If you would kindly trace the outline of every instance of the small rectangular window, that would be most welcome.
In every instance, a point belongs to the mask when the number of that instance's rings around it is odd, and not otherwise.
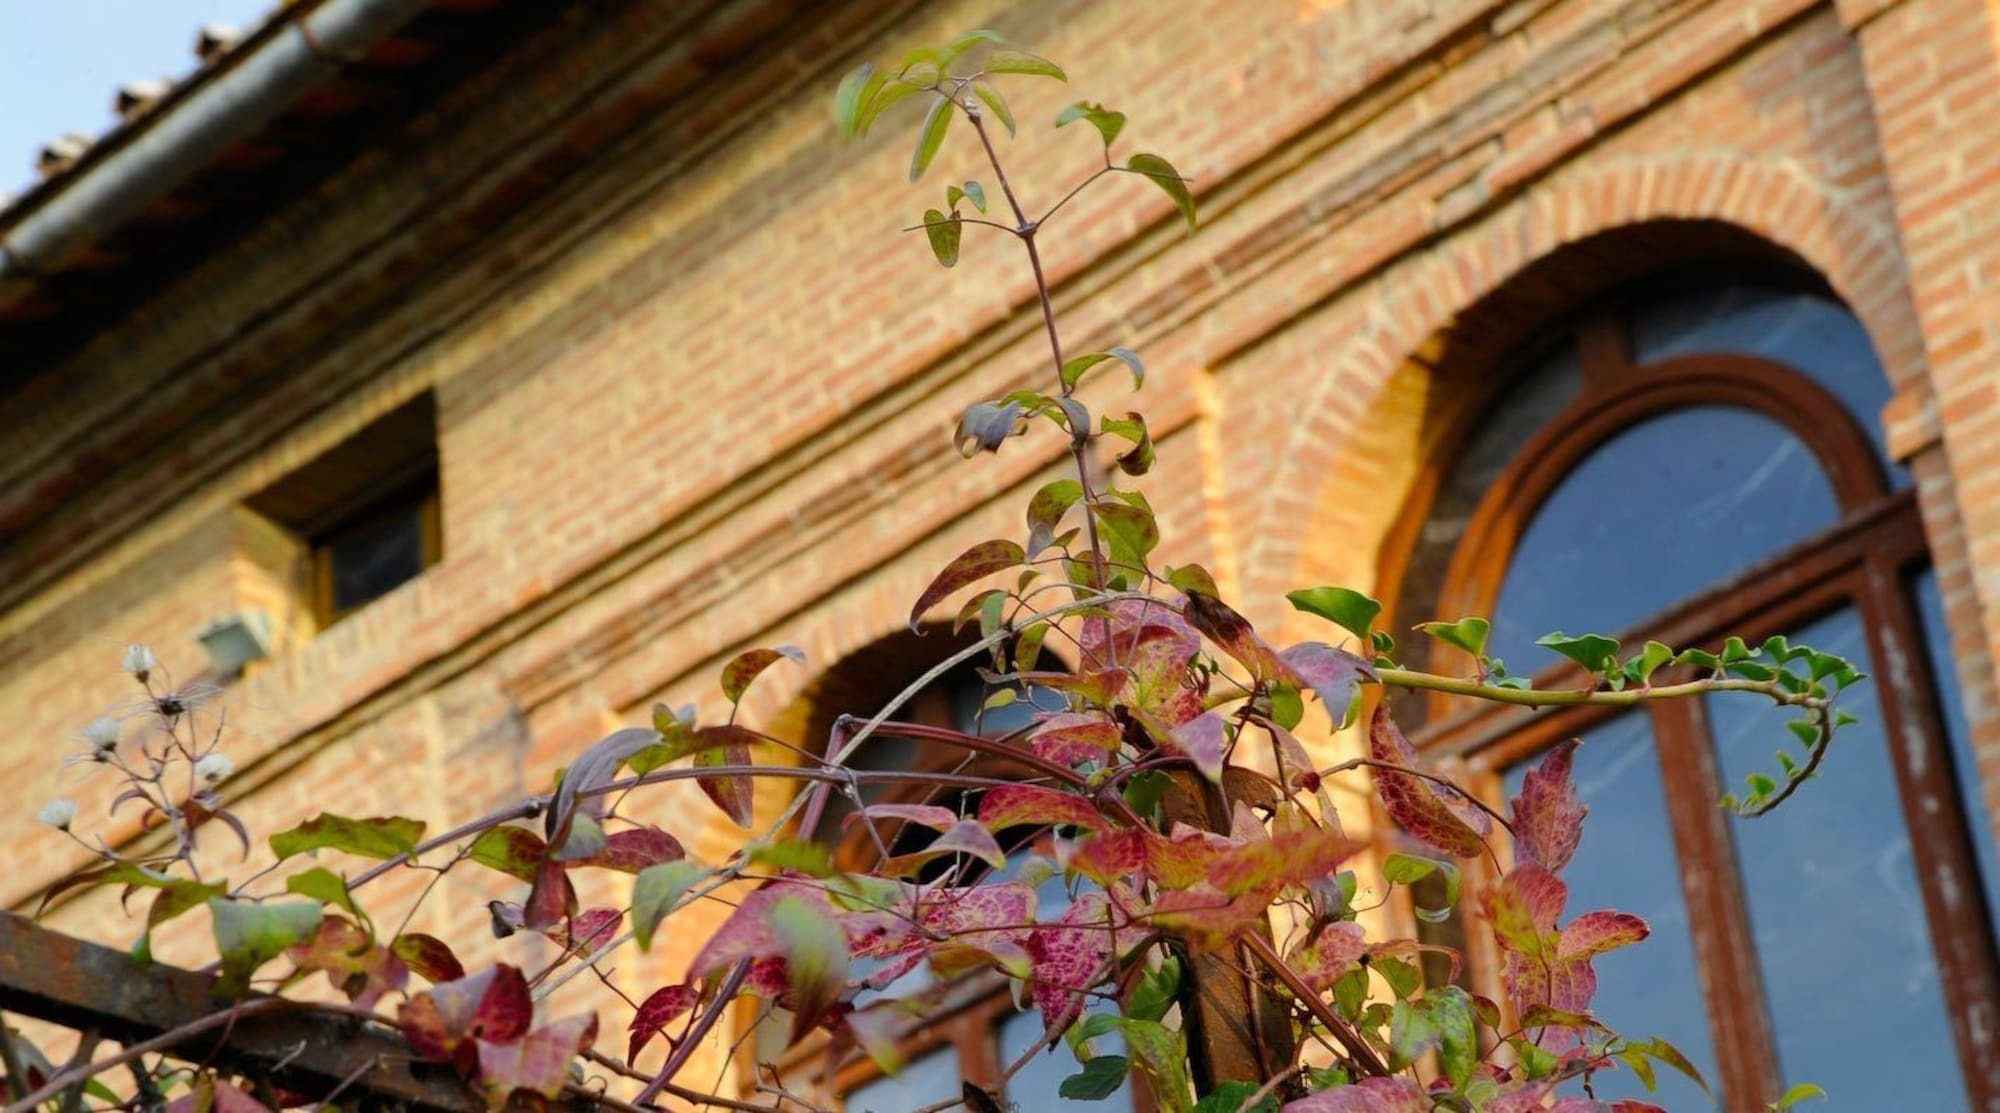
[[[295,564],[287,579],[295,584],[302,610],[322,629],[420,575],[443,557],[434,400],[429,392],[398,407],[249,500],[246,508],[275,525],[290,539]]]

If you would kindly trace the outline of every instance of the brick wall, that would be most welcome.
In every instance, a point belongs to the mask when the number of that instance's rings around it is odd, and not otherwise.
[[[423,388],[438,396],[446,559],[422,578],[280,655],[228,691],[243,814],[255,830],[274,831],[317,809],[419,815],[440,828],[537,788],[589,741],[662,699],[718,711],[714,669],[748,643],[796,642],[813,666],[769,673],[745,713],[790,721],[816,673],[899,628],[929,572],[971,541],[1016,531],[1024,496],[1062,464],[1046,437],[967,465],[944,436],[961,405],[1039,379],[1046,354],[1025,271],[1004,244],[970,231],[958,270],[940,275],[919,240],[895,234],[943,187],[909,190],[901,115],[853,147],[832,135],[825,100],[844,68],[970,27],[990,25],[1070,66],[1074,89],[1021,82],[1009,171],[1043,202],[1091,163],[1096,138],[1041,126],[1067,98],[1090,95],[1131,114],[1130,142],[1164,153],[1196,181],[1205,227],[1190,240],[1150,186],[1118,181],[1071,210],[1047,254],[1070,346],[1127,343],[1147,354],[1146,409],[1164,462],[1145,483],[1168,532],[1165,561],[1204,560],[1253,618],[1283,630],[1287,587],[1394,577],[1380,557],[1471,373],[1452,323],[1505,294],[1536,259],[1651,220],[1727,221],[1818,269],[1863,320],[1893,381],[1895,446],[1914,466],[1990,791],[2000,805],[2000,729],[1992,649],[2000,630],[2000,432],[1992,361],[2000,349],[2000,204],[2000,40],[1985,0],[1544,2],[1204,0],[1182,4],[851,4],[775,29],[745,61],[648,117],[616,116],[617,82],[551,120],[580,72],[654,83],[674,40],[640,5],[609,5],[412,125],[426,139],[343,171],[246,243],[176,281],[62,369],[76,385],[6,435],[22,460],[85,406],[146,410],[177,375],[214,393],[206,414],[23,539],[6,580],[34,584],[0,618],[0,704],[14,720],[0,769],[19,789],[0,836],[17,854],[4,894],[19,906],[77,859],[29,825],[68,734],[126,695],[114,666],[124,641],[148,640],[182,676],[199,667],[193,627],[269,589],[233,564],[233,505]],[[383,223],[448,166],[488,166],[463,184],[466,208],[510,197],[516,210],[480,239],[451,240],[465,213],[445,206],[389,237]],[[619,133],[554,185],[530,191],[475,155],[508,147],[523,166],[612,120]],[[720,858],[736,835],[691,791],[659,793],[643,809],[701,854]],[[455,874],[418,924],[463,935],[483,931],[483,900],[507,889]],[[58,926],[121,940],[130,935],[101,896],[64,907]],[[687,958],[677,936],[654,961],[620,963],[619,981],[644,989]],[[225,393],[231,367],[286,366],[282,380],[239,399]],[[934,182],[979,174],[963,132],[948,140]],[[1094,410],[1124,403],[1109,377],[1086,393]],[[439,245],[418,268],[410,245]]]

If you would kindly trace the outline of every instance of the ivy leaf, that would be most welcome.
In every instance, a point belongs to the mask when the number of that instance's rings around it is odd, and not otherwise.
[[[330,813],[323,813],[295,827],[270,836],[269,843],[279,861],[301,853],[330,848],[365,857],[385,860],[411,853],[422,839],[426,826],[424,822],[400,817],[354,819]]]
[[[1196,208],[1186,181],[1167,160],[1155,154],[1140,153],[1128,160],[1126,169],[1140,174],[1155,182],[1171,199],[1185,221],[1189,235],[1195,231],[1197,224]]]
[[[1537,638],[1536,644],[1547,648],[1575,662],[1591,672],[1605,672],[1614,665],[1611,658],[1621,645],[1617,640],[1597,634],[1570,636],[1559,631]]]
[[[711,875],[712,871],[697,862],[683,860],[650,867],[639,874],[633,888],[631,915],[634,935],[642,951],[648,950],[654,933],[660,923],[690,888]]]
[[[214,936],[222,964],[222,975],[216,990],[224,996],[237,996],[246,990],[254,970],[286,950],[315,936],[324,914],[318,902],[244,902],[216,896],[207,901],[212,916]]]
[[[948,216],[937,209],[928,209],[924,215],[924,225],[929,244],[938,262],[947,269],[953,267],[957,263],[963,227],[961,217],[954,211]]]
[[[994,51],[984,63],[984,71],[988,73],[1004,73],[1043,76],[1066,82],[1067,76],[1060,67],[1046,59],[1022,51],[1002,49]]]
[[[794,1043],[814,1026],[846,985],[850,953],[841,927],[812,905],[792,896],[779,900],[770,911],[771,928],[785,963],[785,972],[795,1017],[792,1038]]]
[[[1443,797],[1431,782],[1398,770],[1378,767],[1374,770],[1379,793],[1390,817],[1414,837],[1432,847],[1459,858],[1477,857],[1484,849],[1483,835],[1490,829],[1490,818],[1464,799]],[[1369,728],[1370,756],[1377,761],[1415,768],[1419,761],[1417,753],[1391,719],[1386,706],[1377,707]]]
[[[404,933],[391,942],[390,951],[413,971],[435,984],[459,980],[465,977],[463,966],[446,944],[434,937],[424,933]]]
[[[1145,368],[1142,359],[1130,348],[1114,347],[1105,351],[1082,354],[1065,361],[1060,372],[1060,377],[1065,387],[1074,387],[1086,371],[1099,364],[1114,359],[1121,361],[1127,366],[1133,377],[1135,390],[1144,384]]]
[[[787,645],[770,648],[757,648],[743,652],[730,661],[723,669],[720,680],[721,691],[732,704],[738,703],[749,686],[763,671],[780,660],[789,660],[802,665],[807,661],[804,652],[796,647]]]
[[[1462,650],[1475,657],[1484,657],[1491,624],[1485,619],[1477,617],[1467,617],[1453,622],[1434,621],[1419,624],[1416,629],[1430,636]]]
[[[999,92],[986,82],[976,82],[973,87],[973,93],[994,117],[999,120],[1006,129],[1010,138],[1016,135],[1017,129],[1015,120],[1006,102]]]
[[[1131,1068],[1131,1061],[1123,1055],[1100,1055],[1092,1058],[1082,1064],[1082,1069],[1076,1074],[1066,1077],[1059,1086],[1058,1097],[1071,1101],[1101,1101],[1107,1099],[1124,1085]]]
[[[909,176],[910,182],[914,183],[920,180],[936,156],[947,133],[954,114],[952,101],[941,95],[936,98],[923,123],[918,144],[913,154]]]
[[[919,597],[911,612],[909,622],[912,632],[918,631],[922,617],[930,608],[953,592],[995,573],[1019,566],[1026,560],[1026,553],[1019,544],[1006,540],[993,540],[974,545],[948,564]]]
[[[1370,639],[1372,625],[1382,610],[1381,604],[1365,594],[1339,586],[1323,586],[1289,592],[1286,597],[1296,609],[1325,619],[1352,633],[1366,645]]]
[[[1055,126],[1061,128],[1080,120],[1087,122],[1099,132],[1107,151],[1125,127],[1127,120],[1124,114],[1107,108],[1101,104],[1087,101],[1079,101],[1064,108],[1056,117]]]

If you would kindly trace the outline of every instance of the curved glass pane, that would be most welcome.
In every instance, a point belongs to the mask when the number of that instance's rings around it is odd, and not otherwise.
[[[1649,302],[1632,314],[1631,337],[1634,361],[1643,364],[1689,354],[1734,352],[1760,356],[1793,368],[1813,378],[1844,405],[1867,432],[1890,472],[1892,486],[1907,486],[1909,473],[1887,456],[1881,413],[1891,397],[1890,386],[1863,325],[1843,306],[1823,296],[1810,293],[1738,286],[1709,290]]]
[[[1789,431],[1762,415],[1727,407],[1694,407],[1661,415],[1618,434],[1581,462],[1544,502],[1521,538],[1494,606],[1491,651],[1518,673],[1534,672],[1556,659],[1533,640],[1551,631],[1614,633],[1741,572],[1764,558],[1837,523],[1840,513],[1831,487],[1811,452]]]
[[[947,1043],[943,1047],[906,1064],[897,1075],[881,1077],[864,1084],[848,1094],[843,1106],[852,1113],[898,1113],[958,1097],[961,1091],[959,1072],[955,1048]]]
[[[1731,823],[1785,1083],[1816,1082],[1831,1096],[1829,1108],[1860,1110],[1912,1109],[1910,1079],[1926,1080],[1919,1105],[1928,1113],[1967,1109],[1948,1017],[1879,706],[1855,706],[1862,721],[1844,730],[1819,775],[1770,815]],[[1708,711],[1722,774],[1730,785],[1741,785],[1749,773],[1776,773],[1773,749],[1797,747],[1783,724],[1792,716],[1761,698],[1738,696],[1708,696]],[[1857,661],[1869,659],[1865,635],[1858,613],[1849,608],[1808,626],[1796,640]]]
[[[1628,713],[1590,732],[1575,755],[1573,773],[1579,797],[1590,809],[1578,851],[1562,875],[1572,890],[1566,916],[1607,908],[1640,915],[1653,931],[1643,944],[1602,955],[1593,962],[1599,980],[1592,1011],[1614,1029],[1634,1039],[1662,1037],[1681,1049],[1714,1085],[1718,1079],[1692,939],[1650,721],[1643,713]],[[1698,1087],[1675,1071],[1659,1071],[1657,1103],[1674,1110],[1707,1108],[1710,1104]],[[1593,1085],[1600,1099],[1648,1099],[1644,1086],[1632,1072],[1622,1069],[1597,1076]],[[1518,793],[1529,762],[1511,768],[1506,777],[1510,796]]]

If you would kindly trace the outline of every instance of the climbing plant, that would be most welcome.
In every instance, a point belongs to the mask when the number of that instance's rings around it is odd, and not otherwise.
[[[917,129],[908,178],[919,183],[953,135],[976,148],[991,177],[952,183],[915,226],[941,266],[955,267],[966,234],[1011,240],[1031,275],[1049,352],[1043,385],[966,405],[954,439],[970,459],[1049,437],[1068,455],[1067,473],[1033,492],[1016,535],[979,542],[943,567],[912,605],[911,622],[947,612],[971,635],[877,714],[839,718],[823,748],[801,751],[738,717],[740,699],[763,672],[802,661],[791,648],[753,649],[730,660],[717,681],[731,711],[719,722],[667,707],[573,756],[551,789],[434,837],[416,819],[318,814],[265,839],[276,866],[236,880],[197,867],[198,841],[228,831],[249,855],[253,836],[228,808],[231,765],[189,691],[169,684],[143,646],[123,661],[145,698],[144,731],[108,717],[88,726],[79,760],[122,779],[112,810],[135,806],[167,836],[156,853],[128,853],[82,835],[73,803],[53,801],[41,816],[98,859],[49,894],[99,885],[147,895],[137,954],[161,925],[205,908],[225,992],[286,991],[313,977],[406,1036],[413,1054],[455,1070],[499,1104],[585,1096],[630,1107],[676,1099],[739,1106],[690,1083],[684,1068],[745,996],[785,1023],[788,1042],[819,1041],[828,1069],[811,1078],[760,1070],[756,1087],[790,1107],[829,1108],[831,1067],[858,1055],[897,1071],[899,1037],[970,975],[1003,980],[1042,1020],[1044,1037],[1002,1071],[1001,1086],[1037,1055],[1075,1059],[1061,1095],[1076,1102],[1109,1096],[1136,1070],[1164,1110],[1354,1113],[1648,1110],[1644,1101],[1597,1102],[1591,1083],[1608,1071],[1699,1073],[1676,1048],[1643,1032],[1616,1033],[1591,1014],[1594,958],[1646,939],[1648,924],[1616,909],[1570,912],[1563,873],[1588,825],[1570,773],[1576,741],[1548,750],[1510,801],[1491,802],[1425,765],[1381,698],[1388,688],[1530,707],[1612,705],[1739,692],[1795,711],[1775,768],[1718,805],[1752,817],[1776,807],[1811,778],[1847,717],[1833,701],[1862,678],[1850,662],[1780,638],[1703,649],[1553,632],[1539,643],[1576,663],[1582,682],[1545,690],[1486,655],[1488,622],[1474,616],[1422,623],[1410,633],[1453,645],[1472,665],[1465,676],[1405,669],[1375,599],[1338,585],[1292,591],[1290,605],[1324,623],[1322,639],[1278,646],[1257,631],[1200,565],[1161,566],[1156,513],[1132,480],[1153,468],[1156,449],[1140,412],[1092,412],[1108,374],[1142,387],[1147,367],[1133,349],[1067,349],[1039,250],[1092,184],[1127,175],[1160,189],[1190,235],[1199,222],[1188,180],[1163,156],[1125,150],[1127,116],[1090,100],[1062,109],[1054,126],[1084,125],[1101,140],[1102,163],[1038,212],[1007,173],[1000,149],[1018,126],[1002,91],[1009,80],[1066,81],[1061,67],[981,31],[849,75],[834,98],[837,127],[849,138],[870,132],[907,100]],[[532,970],[490,960],[490,940],[446,940],[404,930],[413,908],[380,909],[374,882],[406,870],[497,870],[522,888],[489,910],[495,934],[535,933],[559,944],[559,957]],[[675,978],[629,1005],[622,1056],[598,1052],[599,1016],[544,1017],[537,1002],[622,948],[650,949],[703,901],[729,909]],[[1422,882],[1443,900],[1417,907],[1423,918],[1472,917],[1493,934],[1501,999],[1423,978],[1422,956],[1446,949],[1394,934],[1356,898]],[[1040,705],[1026,726],[998,738],[898,718],[926,683],[967,665],[981,669],[993,708],[1035,693]],[[638,818],[647,788],[690,779],[745,836],[723,860],[695,861],[675,833]],[[1345,779],[1426,852],[1378,854],[1345,824],[1331,787]],[[1294,735],[1312,703],[1359,740],[1360,756],[1326,762]],[[207,1105],[310,1101],[195,1073],[176,1076]],[[594,870],[634,876],[623,907],[581,907],[573,878]],[[889,738],[975,761],[898,767],[858,760]],[[858,869],[827,850],[832,810],[872,841],[872,864]],[[755,823],[752,785],[766,779],[798,786],[777,820]],[[1005,1092],[968,1083],[954,1105],[995,1109]],[[16,1104],[40,1102],[79,1082],[72,1071]],[[1044,912],[1036,894],[1059,882],[1066,899]],[[1467,860],[1492,862],[1466,893]]]

